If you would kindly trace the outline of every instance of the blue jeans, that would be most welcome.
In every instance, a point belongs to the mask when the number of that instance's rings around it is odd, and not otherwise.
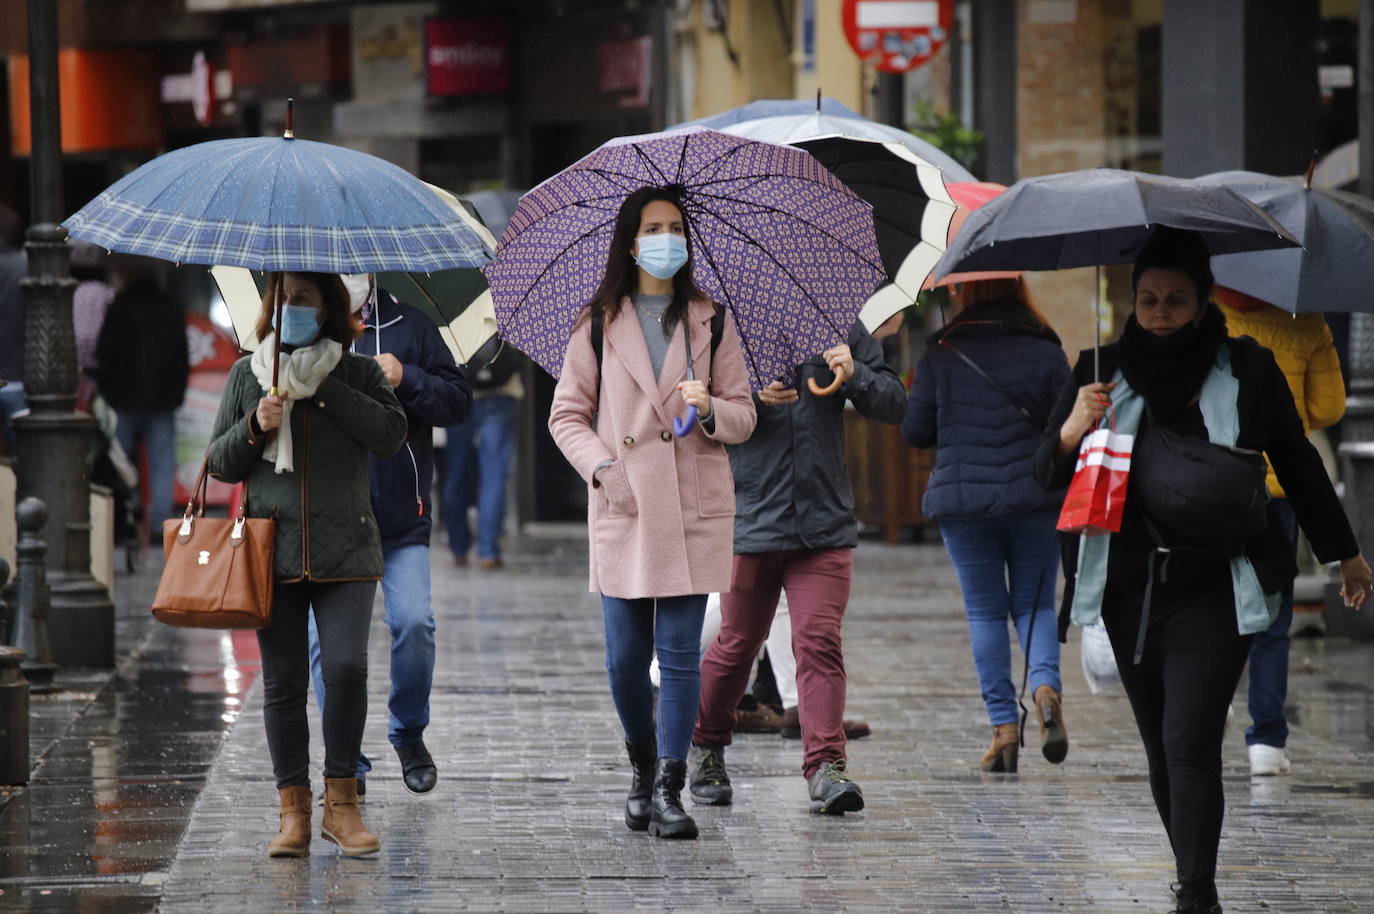
[[[656,652],[661,673],[657,727],[658,757],[686,760],[698,708],[700,689],[700,642],[707,595],[694,595],[649,599],[624,599],[603,595],[607,669],[614,702],[628,741],[643,744],[655,738],[654,697],[648,670]]]
[[[473,542],[467,519],[467,507],[473,503],[474,482],[477,488],[477,555],[484,560],[500,558],[500,541],[505,515],[507,478],[515,443],[516,421],[519,403],[515,397],[497,395],[474,398],[468,420],[446,431],[446,470],[441,493],[441,505],[448,534],[450,550],[456,555],[466,555]]]
[[[384,549],[384,574],[382,585],[385,604],[385,620],[391,634],[391,650],[389,712],[389,740],[393,746],[409,746],[419,742],[429,721],[429,703],[435,659],[435,623],[431,601],[429,546],[407,545]],[[311,674],[320,711],[324,712],[325,690],[321,673],[319,641],[313,612],[309,623],[309,646]],[[365,754],[359,753],[358,777],[362,779],[372,766]]]
[[[8,382],[4,387],[0,387],[0,426],[3,426],[10,452],[13,453],[16,442],[12,422],[14,418],[27,413],[28,408],[22,380],[16,379],[4,379]]]
[[[1246,731],[1246,745],[1262,744],[1280,748],[1285,746],[1289,730],[1284,715],[1287,686],[1290,639],[1289,633],[1292,623],[1294,595],[1294,586],[1291,579],[1282,592],[1278,615],[1268,629],[1254,635],[1249,654],[1249,684],[1248,701],[1252,724]],[[1269,524],[1281,524],[1291,543],[1296,543],[1297,525],[1296,514],[1287,498],[1271,500],[1269,508]]]
[[[161,535],[160,522],[169,516],[181,516],[174,503],[174,488],[176,456],[175,411],[122,409],[117,411],[117,436],[121,446],[132,461],[138,466],[138,443],[145,446],[148,472],[149,507],[147,517],[156,541]]]
[[[973,657],[985,706],[993,726],[1019,721],[1016,687],[1013,683],[1007,621],[1012,619],[1022,650],[1029,655],[1029,691],[1046,684],[1062,692],[1059,670],[1059,646],[1054,605],[1059,546],[1055,531],[1057,511],[1047,511],[939,521],[942,536],[960,581],[969,621]]]

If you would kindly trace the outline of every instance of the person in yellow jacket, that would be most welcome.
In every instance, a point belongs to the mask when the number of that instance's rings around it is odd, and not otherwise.
[[[1216,286],[1213,297],[1224,314],[1230,336],[1248,336],[1272,351],[1286,378],[1306,431],[1311,432],[1337,423],[1345,412],[1345,385],[1331,332],[1321,313],[1292,314],[1269,303],[1228,288]],[[1249,705],[1252,722],[1246,733],[1252,775],[1288,774],[1292,767],[1284,749],[1289,730],[1283,713],[1287,685],[1289,638],[1293,608],[1293,585],[1290,579],[1283,591],[1280,612],[1269,629],[1254,636],[1249,657],[1250,676]],[[1269,522],[1282,524],[1291,541],[1296,538],[1296,516],[1270,466],[1267,484],[1272,497]]]

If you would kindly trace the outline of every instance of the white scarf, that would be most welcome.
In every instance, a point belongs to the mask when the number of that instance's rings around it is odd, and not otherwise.
[[[293,448],[291,428],[291,413],[294,400],[313,396],[320,385],[341,360],[343,349],[339,342],[322,337],[312,345],[281,353],[278,386],[286,398],[283,408],[282,424],[270,439],[263,455],[264,459],[274,463],[276,473],[293,472]],[[251,366],[255,376],[265,393],[270,391],[272,380],[271,354],[275,348],[275,332],[266,335],[251,358]]]

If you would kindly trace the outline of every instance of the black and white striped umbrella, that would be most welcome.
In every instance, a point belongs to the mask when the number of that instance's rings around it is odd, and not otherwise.
[[[808,151],[857,195],[872,204],[875,230],[882,261],[891,281],[868,298],[859,318],[871,332],[893,315],[912,304],[947,246],[949,225],[957,207],[946,189],[941,170],[899,143],[862,139],[841,134],[792,141],[793,145]]]

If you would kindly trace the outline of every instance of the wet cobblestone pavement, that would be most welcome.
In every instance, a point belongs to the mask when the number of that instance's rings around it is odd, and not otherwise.
[[[939,545],[862,545],[856,556],[855,594],[844,629],[850,680],[848,716],[869,719],[875,735],[850,745],[850,769],[865,791],[869,809],[837,820],[809,816],[799,742],[742,734],[726,754],[737,797],[733,808],[692,808],[702,832],[697,842],[664,842],[626,831],[620,818],[629,775],[602,665],[599,606],[585,591],[584,543],[534,542],[502,572],[454,569],[443,549],[434,551],[440,654],[427,741],[440,767],[440,786],[427,797],[407,794],[385,736],[386,634],[377,612],[372,648],[371,704],[365,748],[374,759],[364,816],[384,844],[376,859],[348,860],[318,837],[305,860],[269,860],[264,853],[277,822],[252,646],[237,635],[160,631],[50,750],[33,786],[0,810],[6,845],[0,871],[0,909],[107,911],[696,911],[1147,912],[1168,910],[1172,859],[1148,794],[1142,756],[1124,695],[1088,695],[1079,666],[1076,633],[1063,658],[1071,755],[1057,768],[1028,748],[1019,775],[981,775],[974,766],[988,736],[952,571]],[[1329,639],[1295,641],[1290,693],[1292,777],[1251,780],[1243,741],[1243,682],[1226,748],[1227,820],[1221,852],[1221,896],[1227,912],[1374,912],[1374,772],[1374,705],[1368,680],[1374,646]]]

